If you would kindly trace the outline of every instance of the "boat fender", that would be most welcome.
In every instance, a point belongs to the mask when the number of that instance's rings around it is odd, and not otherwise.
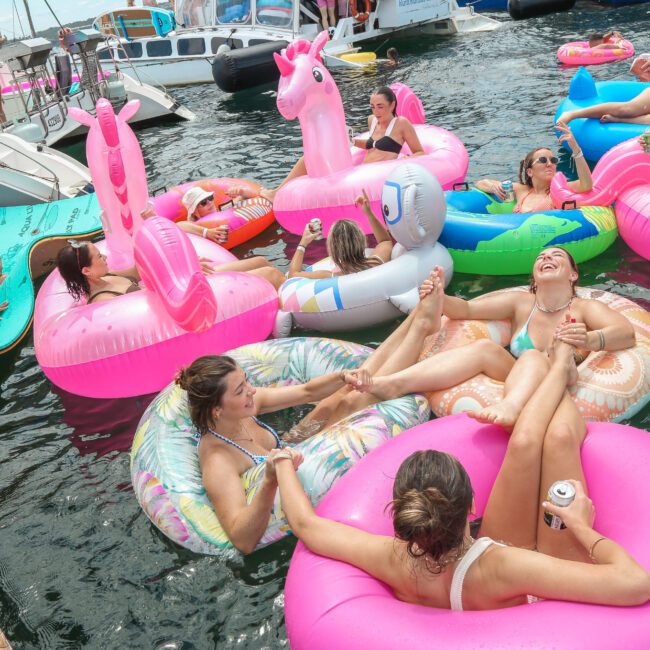
[[[370,7],[370,0],[363,0],[358,0],[360,6],[362,1],[363,1],[364,5],[365,11],[362,12],[357,10],[357,0],[350,0],[350,7],[351,13],[354,19],[358,22],[364,22],[368,20],[371,8]]]
[[[575,0],[508,0],[508,11],[511,17],[515,20],[519,20],[541,16],[571,9],[575,5]]]
[[[213,77],[217,86],[225,92],[234,92],[277,81],[281,75],[273,57],[273,53],[278,53],[288,45],[287,41],[271,41],[265,43],[218,53],[213,62],[212,67]]]

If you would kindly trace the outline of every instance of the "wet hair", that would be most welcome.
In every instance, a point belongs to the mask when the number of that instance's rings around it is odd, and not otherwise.
[[[330,256],[343,274],[355,273],[370,268],[365,252],[367,244],[366,237],[356,223],[350,220],[345,219],[336,221],[330,230],[327,240]]]
[[[392,112],[393,116],[397,115],[396,114],[397,106],[397,99],[395,94],[391,88],[386,86],[384,86],[379,88],[372,93],[375,95],[383,95],[388,102],[390,106],[394,101],[394,106]]]
[[[394,47],[390,47],[387,51],[387,56],[388,58],[397,62],[399,61],[399,55],[397,49]]]
[[[451,551],[463,547],[467,518],[472,505],[473,492],[469,476],[460,462],[453,455],[433,450],[413,452],[399,467],[393,486],[393,499],[390,505],[396,538],[407,542],[407,553],[414,558],[424,557],[427,561],[427,566],[433,573],[439,573],[445,565],[445,555]]]
[[[604,34],[602,33],[593,33],[588,36],[588,41],[589,47],[593,47],[600,44],[605,41],[604,40]]]
[[[83,268],[91,265],[90,249],[87,242],[81,242],[76,248],[68,244],[61,249],[58,254],[56,263],[59,271],[66,285],[67,290],[76,301],[79,301],[82,296],[88,297],[90,294],[90,285],[88,279],[82,272]]]
[[[527,153],[524,159],[520,161],[519,176],[519,180],[521,184],[526,185],[532,188],[533,186],[532,178],[527,175],[526,171],[531,168],[533,163],[537,156],[536,157],[537,152],[543,149],[547,149],[547,147],[541,147],[534,149]]]
[[[176,384],[186,391],[192,422],[200,434],[206,433],[212,425],[212,412],[214,408],[221,406],[223,398],[227,388],[226,376],[237,369],[237,364],[231,357],[224,355],[206,355],[197,359],[189,366],[181,369],[176,379]]]
[[[539,255],[545,250],[552,249],[558,249],[562,250],[565,254],[568,260],[573,271],[579,275],[579,270],[576,262],[574,258],[571,253],[561,246],[548,246],[544,248],[537,254]],[[534,274],[531,273],[529,285],[529,292],[535,294],[537,290],[536,282],[534,278]],[[578,283],[578,279],[571,282],[572,293],[575,297],[576,293],[576,287]]]

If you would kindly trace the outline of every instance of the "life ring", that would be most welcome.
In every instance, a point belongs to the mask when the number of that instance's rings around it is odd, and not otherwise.
[[[617,47],[612,49],[590,48],[588,41],[584,41],[570,42],[563,45],[558,49],[557,54],[559,61],[568,66],[576,66],[600,64],[622,60],[632,57],[635,52],[632,43],[624,39],[617,39],[616,43]]]
[[[131,478],[136,496],[144,511],[158,529],[176,543],[194,552],[215,555],[233,548],[218,520],[202,484],[197,451],[198,442],[194,434],[184,390],[172,383],[157,396],[145,412],[137,428],[131,452]],[[428,419],[430,411],[423,395],[410,395],[399,399],[379,404],[354,414],[331,427],[298,444],[305,458],[298,474],[313,503],[318,503],[327,490],[363,456],[402,431]],[[357,344],[327,339],[307,338],[274,339],[228,352],[246,372],[252,384],[257,386],[288,385],[347,368],[355,368],[371,353],[371,349]],[[290,532],[277,495],[268,526],[259,543],[258,548],[279,540]],[[246,470],[241,478],[249,503],[260,486],[264,476],[264,464]]]
[[[650,401],[650,313],[632,301],[609,292],[587,288],[577,288],[578,297],[599,300],[627,318],[635,328],[636,346],[625,350],[592,352],[578,367],[579,377],[576,388],[572,390],[572,395],[581,414],[585,420],[618,421],[631,417]],[[503,384],[481,374],[454,387],[427,393],[433,411],[440,417],[458,412],[477,409],[494,404],[503,399]],[[443,350],[453,349],[483,338],[489,338],[505,346],[509,345],[511,328],[508,321],[446,320],[441,331],[426,340],[420,358],[425,358]],[[528,287],[518,287],[505,290],[526,292]]]
[[[350,10],[353,18],[358,22],[364,22],[368,20],[371,11],[370,0],[363,0],[365,11],[361,12],[357,11],[357,0],[350,0]],[[361,6],[361,0],[359,0],[359,6]]]
[[[638,648],[647,646],[650,603],[635,607],[600,606],[551,600],[496,610],[455,612],[399,601],[389,586],[350,564],[315,555],[299,543],[291,561],[285,588],[285,617],[290,646],[295,650],[318,650],[364,648],[435,648],[439,650],[467,650],[477,648]],[[494,481],[502,463],[509,435],[499,426],[480,424],[463,415],[429,421],[388,442],[364,459],[334,486],[317,508],[318,515],[379,535],[395,536],[387,504],[391,502],[394,477],[401,462],[416,450],[437,449],[457,456],[469,474],[475,494],[476,514],[482,515]],[[646,570],[650,568],[650,517],[638,515],[647,509],[646,473],[650,458],[650,440],[647,431],[610,423],[590,423],[581,456],[590,495],[596,507],[596,525],[600,533],[619,542]]]

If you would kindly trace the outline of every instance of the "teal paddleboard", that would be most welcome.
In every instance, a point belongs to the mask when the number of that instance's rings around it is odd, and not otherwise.
[[[88,238],[101,232],[100,210],[96,194],[91,194],[69,199],[31,206],[16,206],[0,208],[0,255],[3,265],[3,273],[8,275],[0,287],[0,303],[8,300],[9,306],[5,311],[0,313],[0,354],[12,349],[20,342],[29,329],[33,318],[35,295],[33,283],[34,279],[51,271],[55,265],[56,256],[68,239]]]

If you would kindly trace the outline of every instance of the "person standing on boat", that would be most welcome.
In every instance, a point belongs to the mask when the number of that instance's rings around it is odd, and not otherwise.
[[[405,143],[411,150],[411,156],[424,155],[423,147],[411,122],[407,118],[396,115],[397,99],[391,88],[387,87],[381,87],[372,94],[370,100],[370,108],[372,113],[368,118],[369,138],[351,138],[352,146],[367,150],[363,163],[381,162],[396,159],[400,154]],[[274,189],[262,188],[260,195],[273,201],[277,191],[292,179],[307,174],[304,157],[301,157],[290,172],[278,187]],[[228,189],[228,194],[233,197],[252,198],[250,190],[240,186],[233,186]]]

